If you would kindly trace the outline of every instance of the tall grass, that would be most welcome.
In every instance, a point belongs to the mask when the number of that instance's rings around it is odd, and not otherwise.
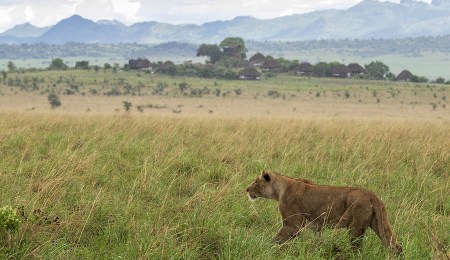
[[[78,259],[82,258],[143,259],[189,258],[196,259],[260,259],[301,258],[305,259],[340,258],[380,259],[392,257],[373,232],[367,232],[362,253],[354,254],[349,250],[348,237],[344,230],[326,230],[319,235],[308,231],[292,242],[280,247],[269,242],[281,225],[276,202],[264,200],[249,203],[244,188],[264,169],[271,169],[295,177],[306,177],[322,184],[358,186],[373,190],[382,198],[387,207],[390,220],[408,259],[446,258],[449,248],[450,213],[449,184],[450,158],[450,124],[443,122],[416,122],[370,121],[227,119],[171,118],[136,116],[85,116],[46,114],[1,113],[0,121],[0,205],[10,205],[23,211],[22,226],[13,236],[10,245],[2,244],[1,257],[17,258]]]

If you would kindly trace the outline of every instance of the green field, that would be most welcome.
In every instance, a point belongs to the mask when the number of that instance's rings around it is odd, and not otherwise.
[[[386,205],[389,219],[404,251],[405,259],[445,259],[449,257],[450,231],[450,122],[448,110],[449,88],[445,85],[394,83],[375,81],[312,79],[283,75],[258,81],[229,81],[171,77],[133,72],[83,71],[10,73],[0,84],[0,205],[16,207],[22,223],[16,232],[1,232],[0,257],[4,259],[252,259],[388,259],[394,258],[372,231],[367,231],[361,253],[351,251],[346,230],[324,230],[320,235],[306,230],[299,238],[281,247],[270,242],[281,224],[276,202],[267,200],[248,201],[245,189],[263,169],[269,169],[294,177],[309,178],[320,184],[366,187],[378,194]],[[57,92],[63,104],[51,110],[47,97],[50,92]],[[123,106],[125,99],[133,104],[131,111],[125,112]],[[114,87],[120,95],[107,95]],[[182,93],[179,85],[188,87]],[[64,94],[70,88],[74,93]],[[142,104],[143,112],[136,109]]]

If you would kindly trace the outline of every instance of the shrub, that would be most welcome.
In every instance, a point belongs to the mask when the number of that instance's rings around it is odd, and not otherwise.
[[[272,97],[273,98],[278,98],[282,95],[276,90],[269,90],[268,92],[268,96]]]
[[[231,70],[227,70],[224,75],[224,78],[228,80],[233,80],[238,78],[238,76],[235,72]]]
[[[5,206],[1,208],[0,209],[0,233],[3,234],[6,232],[15,231],[20,227],[21,222],[17,214],[16,210],[9,206]]]
[[[7,247],[11,247],[11,233],[19,229],[21,222],[18,215],[17,214],[16,210],[9,206],[5,206],[1,208],[0,209],[0,239],[2,239],[3,244],[7,246]],[[0,250],[3,249],[3,246],[0,246]]]
[[[114,87],[110,90],[105,92],[104,95],[111,96],[118,96],[122,95],[122,92],[116,87]]]
[[[179,91],[181,94],[185,94],[184,93],[188,88],[189,87],[187,83],[185,82],[181,82],[183,83],[179,83],[178,88],[179,86]]]
[[[124,108],[126,112],[129,112],[132,106],[132,103],[127,101],[123,101]]]
[[[218,97],[220,97],[221,93],[221,89],[220,88],[216,88],[215,91],[215,95]]]
[[[60,106],[61,106],[62,103],[61,102],[58,95],[57,94],[53,92],[48,95],[48,100],[50,104],[52,109],[54,109]]]
[[[68,88],[67,87],[63,93],[65,95],[74,95],[75,93],[72,89]]]
[[[346,89],[344,94],[345,98],[349,98],[350,96],[350,94],[348,90],[347,91]]]

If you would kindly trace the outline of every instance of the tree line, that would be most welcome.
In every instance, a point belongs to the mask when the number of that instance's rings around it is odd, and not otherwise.
[[[103,67],[97,65],[91,66],[87,60],[77,61],[72,68],[65,64],[62,58],[57,58],[52,60],[50,66],[46,69],[53,70],[64,70],[68,69],[91,70],[99,71],[101,69],[110,69],[116,72],[119,70],[143,70],[149,73],[155,73],[166,74],[172,76],[196,76],[206,78],[219,78],[231,80],[238,79],[241,71],[246,68],[250,67],[254,67],[263,72],[264,77],[272,77],[279,73],[285,73],[300,74],[299,68],[302,64],[297,60],[291,60],[283,58],[275,58],[269,55],[265,56],[259,52],[247,60],[247,47],[245,41],[239,37],[227,37],[218,44],[211,44],[205,43],[200,45],[196,50],[196,56],[206,58],[205,63],[194,63],[191,61],[186,61],[180,64],[176,64],[170,61],[160,61],[152,62],[145,58],[132,59],[127,63],[122,65],[105,63]],[[396,76],[392,73],[387,65],[380,61],[373,61],[364,65],[363,70],[351,76],[359,78],[378,80],[396,80]],[[336,72],[336,68],[346,66],[337,62],[317,62],[319,63],[309,65],[310,69],[307,73],[302,75],[318,77],[334,77],[344,75],[343,77],[347,77],[345,72]],[[429,79],[423,76],[414,75],[409,72],[408,77],[401,79],[413,82],[429,82]],[[18,70],[15,64],[10,60],[7,66],[9,72]],[[433,82],[450,84],[449,80],[440,77]],[[256,65],[252,60],[257,55],[261,56],[260,64]],[[6,72],[3,71],[4,78]],[[270,63],[270,67],[266,64]],[[276,69],[272,69],[275,65]]]
[[[170,42],[159,44],[149,44],[127,43],[116,44],[82,43],[71,42],[63,44],[48,44],[44,43],[28,44],[0,44],[0,59],[49,59],[53,57],[59,57],[63,58],[72,57],[119,57],[123,58],[157,56],[186,57],[190,57],[194,56],[199,45],[179,42]],[[341,50],[345,49],[350,54],[356,56],[370,56],[391,54],[414,55],[419,55],[423,52],[437,52],[450,53],[450,35],[437,36],[410,38],[388,39],[341,39],[337,40],[325,39],[306,41],[290,42],[268,41],[261,42],[255,41],[246,41],[247,48],[253,52],[265,52],[296,51],[300,50],[307,51],[324,49],[337,50]]]

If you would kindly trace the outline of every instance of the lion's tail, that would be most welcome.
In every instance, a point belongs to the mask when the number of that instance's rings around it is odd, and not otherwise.
[[[374,196],[371,200],[374,210],[375,216],[372,218],[371,227],[379,237],[384,245],[393,249],[397,255],[402,255],[402,247],[397,241],[395,237],[392,232],[390,224],[387,217],[387,212],[383,204],[380,199]]]

